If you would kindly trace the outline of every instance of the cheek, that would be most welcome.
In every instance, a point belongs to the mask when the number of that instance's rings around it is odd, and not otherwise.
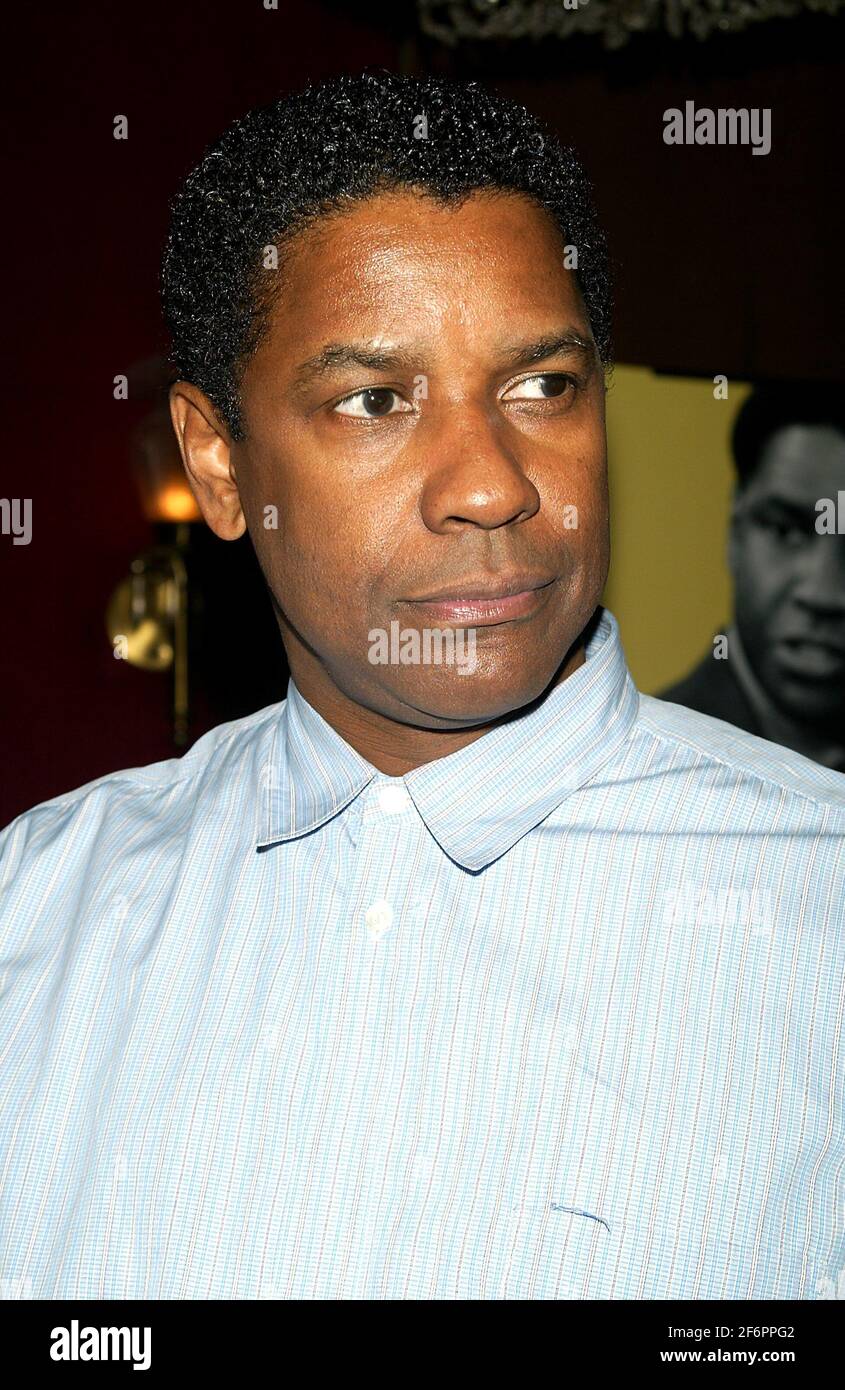
[[[769,547],[753,546],[748,547],[736,569],[735,582],[735,599],[737,611],[740,615],[762,623],[779,608],[788,596],[792,580],[790,567],[772,553]]]
[[[268,486],[255,488],[243,499],[249,530],[263,573],[282,610],[293,624],[308,635],[335,625],[356,630],[367,624],[374,575],[388,571],[401,529],[402,503],[393,489],[381,496],[368,489],[365,507],[361,489],[328,473],[318,461],[307,469],[300,458],[296,467],[284,469],[279,465],[264,472],[273,480]]]
[[[566,552],[574,556],[581,554],[586,559],[605,549],[608,543],[609,513],[608,486],[605,459],[601,456],[573,462],[571,458],[562,460],[559,467],[546,474],[541,489],[541,516],[556,536]]]

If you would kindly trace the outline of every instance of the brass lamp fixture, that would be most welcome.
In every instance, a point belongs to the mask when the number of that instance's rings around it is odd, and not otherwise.
[[[187,557],[193,525],[202,519],[187,481],[171,424],[165,397],[142,421],[132,438],[132,461],[144,514],[155,527],[159,542],[136,557],[131,563],[129,575],[114,590],[106,612],[106,626],[114,655],[132,666],[149,671],[172,672],[172,724],[174,745],[184,746],[188,739],[190,713],[189,688],[188,627],[189,602]]]

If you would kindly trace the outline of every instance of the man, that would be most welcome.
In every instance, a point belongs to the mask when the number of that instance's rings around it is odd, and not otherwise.
[[[730,563],[735,585],[735,614],[733,624],[691,674],[660,697],[725,720],[845,773],[845,421],[842,389],[833,385],[784,385],[756,387],[739,411],[732,437],[738,479],[730,531]]]
[[[713,720],[638,695],[625,666],[615,619],[598,608],[608,563],[603,364],[608,354],[608,286],[603,246],[579,163],[523,110],[470,86],[376,74],[335,80],[245,118],[210,151],[176,199],[163,279],[179,374],[171,409],[186,468],[207,522],[221,538],[251,533],[275,604],[292,674],[286,701],[206,734],[184,758],[108,776],[22,816],[4,836],[2,1079],[3,1267],[39,1297],[392,1299],[825,1297],[842,1265],[843,778]],[[473,635],[473,663],[420,658],[431,631]]]

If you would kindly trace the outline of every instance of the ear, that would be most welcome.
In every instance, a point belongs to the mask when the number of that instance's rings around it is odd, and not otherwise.
[[[228,431],[207,396],[191,383],[179,381],[170,388],[170,414],[183,462],[199,507],[208,526],[221,539],[234,540],[243,535],[246,525],[232,464],[232,443]]]

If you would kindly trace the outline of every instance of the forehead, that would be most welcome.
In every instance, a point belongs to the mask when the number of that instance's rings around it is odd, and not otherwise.
[[[812,506],[821,497],[835,496],[837,490],[845,487],[845,436],[832,426],[817,424],[794,424],[779,430],[771,436],[764,447],[758,468],[751,480],[748,490],[756,496],[773,494]]]
[[[311,254],[343,256],[352,247],[368,246],[382,250],[415,247],[423,254],[430,248],[470,243],[478,254],[496,250],[499,243],[515,235],[535,241],[546,240],[560,250],[560,232],[550,213],[526,194],[498,189],[476,189],[459,200],[444,202],[423,189],[404,187],[381,191],[320,216],[294,238],[297,254],[307,257]]]
[[[412,332],[438,334],[460,323],[480,330],[496,321],[500,332],[502,308],[537,325],[544,313],[566,310],[574,325],[589,329],[575,277],[564,266],[564,241],[554,220],[543,208],[521,194],[475,192],[459,205],[445,205],[410,189],[380,194],[325,217],[297,235],[285,252],[280,289],[271,322],[274,339],[296,337],[298,350],[320,338],[387,333],[408,337]]]

